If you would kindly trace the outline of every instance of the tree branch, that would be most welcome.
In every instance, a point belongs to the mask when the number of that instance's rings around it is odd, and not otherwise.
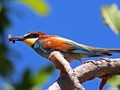
[[[82,83],[88,80],[95,79],[93,78],[99,77],[97,78],[102,78],[102,81],[100,85],[99,90],[102,90],[103,87],[106,83],[109,78],[115,75],[120,75],[120,58],[116,58],[118,59],[105,59],[97,60],[93,62],[92,60],[92,62],[88,62],[79,66],[74,69],[73,68],[74,76],[75,74],[77,78],[78,77],[80,83]],[[74,83],[71,79],[69,75],[70,74],[65,74],[61,76],[60,76],[58,80],[49,87],[48,90],[71,90],[76,86],[72,83]],[[58,65],[61,65],[59,62],[59,64],[54,63],[56,66],[57,64],[59,68],[61,67]],[[58,56],[57,57],[61,54],[59,53],[57,53]],[[55,59],[52,61],[55,62]],[[60,59],[62,58],[58,58],[56,59]],[[60,69],[63,70],[65,68]]]
[[[75,74],[69,63],[66,59],[64,59],[63,55],[58,51],[54,51],[54,53],[53,51],[49,57],[50,60],[60,69],[61,75],[61,76],[68,75],[74,86],[79,90],[86,90],[84,88],[80,83],[77,76]],[[74,89],[72,88],[70,89],[68,90],[70,90]],[[56,89],[52,89],[50,90],[54,90]],[[56,64],[56,62],[57,62],[57,63]]]

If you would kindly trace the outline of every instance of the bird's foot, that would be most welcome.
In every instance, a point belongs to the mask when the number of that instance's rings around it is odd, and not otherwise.
[[[108,62],[112,62],[108,59],[110,58],[101,58],[96,61],[101,61],[101,62],[105,61]]]
[[[99,64],[95,61],[93,60],[89,60],[84,63],[84,64],[92,62],[90,63],[92,63],[96,65],[97,65]]]

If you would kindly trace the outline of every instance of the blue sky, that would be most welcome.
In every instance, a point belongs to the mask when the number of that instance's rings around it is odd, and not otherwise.
[[[120,8],[120,1],[118,0],[91,0],[93,1],[87,0],[46,0],[50,7],[50,13],[46,16],[40,16],[32,11],[32,10],[23,5],[15,3],[11,3],[10,6],[11,7],[18,11],[19,12],[13,11],[8,14],[10,15],[8,15],[12,23],[12,27],[7,28],[9,31],[6,33],[10,33],[13,35],[23,35],[28,32],[35,31],[40,31],[44,32],[48,34],[52,34],[57,35],[76,41],[76,42],[92,46],[106,48],[120,48],[120,37],[116,36],[103,22],[100,11],[100,8],[104,5],[111,5],[115,2]],[[41,68],[49,64],[53,64],[51,62],[35,53],[31,48],[24,43],[20,43],[12,44],[8,42],[8,46],[11,48],[21,56],[19,57],[13,54],[10,57],[16,68],[16,73],[14,76],[14,81],[16,82],[21,79],[20,78],[22,73],[21,72],[24,68],[28,67],[31,68],[33,73],[35,73]],[[88,81],[82,85],[86,86],[84,87],[88,90],[91,88],[91,90],[97,90],[100,80],[98,79],[94,79],[96,80]],[[57,69],[50,77],[50,79],[43,86],[43,90],[53,83],[59,76],[59,72]],[[73,68],[79,65],[81,63],[77,61],[73,61],[71,64]],[[116,58],[120,56],[120,55],[116,54],[110,57],[111,58]],[[86,58],[81,60],[83,60],[83,62],[90,59],[97,59],[95,58]],[[107,84],[103,90],[107,90]]]

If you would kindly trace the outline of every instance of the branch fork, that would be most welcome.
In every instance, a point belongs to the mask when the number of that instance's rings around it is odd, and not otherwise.
[[[81,85],[77,76],[75,72],[75,70],[74,72],[69,63],[63,56],[59,51],[54,51],[54,53],[53,51],[49,57],[50,60],[60,69],[61,75],[61,76],[68,75],[74,86],[79,90],[85,90],[83,86]],[[56,64],[56,62],[57,62],[57,63]],[[49,90],[50,90],[50,89],[49,88]],[[54,88],[54,90],[55,90],[55,89]],[[72,89],[71,88],[71,90],[72,90]]]
[[[111,59],[107,58],[94,61],[93,60],[91,61],[87,61],[87,63],[85,63],[79,66],[74,69],[72,69],[69,63],[59,51],[55,51],[50,54],[49,59],[53,62],[56,67],[60,69],[60,76],[57,81],[52,84],[47,90],[73,90],[75,88],[78,90],[85,90],[85,89],[81,84],[86,81],[89,80],[93,79],[97,77],[102,79],[101,83],[99,87],[99,90],[103,90],[102,89],[107,82],[108,79],[115,75],[120,75],[120,58],[116,59]]]

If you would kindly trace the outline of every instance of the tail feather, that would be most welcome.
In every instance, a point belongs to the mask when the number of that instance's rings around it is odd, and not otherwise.
[[[112,54],[107,52],[102,52],[104,53],[100,53],[103,55],[112,56]]]
[[[105,49],[107,52],[112,53],[120,53],[120,49]]]
[[[97,57],[97,55],[100,56],[111,56],[113,52],[114,53],[120,53],[120,49],[102,49],[96,48],[98,49],[94,49],[94,53],[95,51]]]

